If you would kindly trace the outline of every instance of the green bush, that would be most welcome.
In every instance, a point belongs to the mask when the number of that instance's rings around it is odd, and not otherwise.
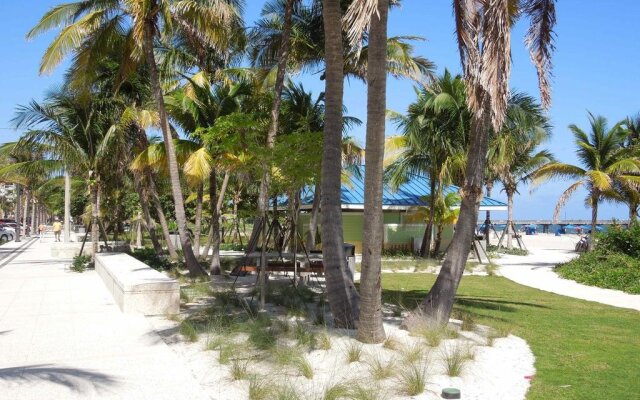
[[[146,264],[150,267],[159,271],[163,271],[171,269],[173,265],[170,261],[164,258],[159,257],[156,253],[154,249],[150,248],[142,248],[138,249],[135,249],[131,254],[133,257]]]
[[[606,232],[599,235],[598,236],[597,248],[602,251],[616,253],[622,253],[635,258],[640,258],[640,223],[634,223],[627,229],[620,226],[611,226]]]
[[[567,279],[571,279],[583,284],[605,288],[615,289],[634,294],[640,294],[640,259],[634,257],[620,252],[613,252],[602,249],[600,243],[596,250],[582,254],[577,258],[567,263],[559,265],[556,269],[560,276]]]
[[[91,261],[91,256],[85,255],[78,255],[73,258],[73,261],[71,266],[70,267],[71,270],[75,272],[81,273],[85,271]]]

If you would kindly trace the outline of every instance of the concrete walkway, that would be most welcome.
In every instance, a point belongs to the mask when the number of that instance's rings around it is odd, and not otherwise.
[[[554,268],[558,263],[567,262],[578,255],[574,250],[578,238],[574,235],[569,235],[557,237],[550,235],[524,236],[525,243],[531,253],[527,256],[513,256],[503,255],[498,259],[493,261],[501,266],[500,271],[501,275],[513,281],[523,285],[562,295],[624,308],[634,309],[640,311],[640,295],[632,295],[616,290],[606,289],[580,284],[572,280],[563,279],[554,272]]]
[[[94,270],[80,274],[68,271],[65,267],[71,260],[55,260],[50,257],[50,245],[54,238],[45,238],[43,243],[28,239],[18,248],[16,243],[8,243],[0,247],[0,399],[184,399],[193,400],[210,398],[177,356],[157,335],[143,316],[122,314]]]

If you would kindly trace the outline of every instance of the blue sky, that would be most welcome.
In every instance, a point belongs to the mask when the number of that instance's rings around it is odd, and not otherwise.
[[[637,17],[640,13],[640,2],[633,0],[599,1],[594,0],[562,0],[558,2],[557,50],[554,58],[553,105],[549,112],[554,127],[552,140],[546,145],[561,161],[575,162],[572,137],[567,127],[571,122],[587,129],[587,110],[606,116],[612,124],[625,117],[640,112],[640,80],[637,76],[640,63],[640,32],[637,25]],[[15,140],[19,133],[8,128],[16,106],[41,97],[46,90],[60,82],[64,65],[49,76],[39,76],[38,69],[40,58],[53,35],[45,35],[32,41],[25,41],[25,34],[48,9],[60,1],[54,0],[7,1],[0,4],[0,11],[5,18],[0,28],[0,33],[3,58],[0,62],[0,80],[2,91],[0,98],[0,142]],[[392,10],[389,20],[389,35],[416,35],[424,37],[427,41],[416,43],[416,52],[434,61],[440,72],[447,68],[455,72],[460,70],[455,40],[450,0],[404,0],[402,7]],[[551,219],[555,203],[568,182],[552,182],[541,186],[532,194],[524,186],[515,203],[515,218]],[[515,28],[512,40],[513,68],[511,83],[513,88],[538,96],[536,76],[523,43],[526,24],[520,23]],[[387,108],[402,112],[413,99],[412,82],[389,78]],[[366,120],[366,87],[359,82],[351,81],[345,85],[345,104],[350,115]],[[584,193],[579,193],[566,207],[561,218],[590,218],[590,212],[583,204]],[[600,218],[627,218],[628,212],[624,207],[606,204],[600,207]],[[263,1],[247,0],[245,18],[248,25],[259,16]],[[315,76],[298,76],[293,79],[302,81],[305,87],[317,93],[323,90],[323,83]],[[364,143],[364,126],[353,130],[352,135]],[[387,136],[396,133],[393,126],[387,124]],[[494,213],[495,218],[507,218],[501,213]],[[503,193],[495,193],[494,198],[503,199]]]

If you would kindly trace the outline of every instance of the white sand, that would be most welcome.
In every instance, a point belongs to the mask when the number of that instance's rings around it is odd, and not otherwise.
[[[398,320],[391,319],[385,326],[387,336],[395,339],[406,349],[414,349],[415,345],[428,350],[422,358],[426,366],[427,391],[413,397],[402,395],[398,378],[393,377],[378,381],[371,377],[369,363],[374,357],[385,361],[394,360],[396,372],[404,368],[402,351],[389,350],[380,345],[362,345],[363,351],[362,361],[349,364],[346,360],[345,350],[350,343],[357,343],[351,336],[352,332],[339,331],[331,333],[332,348],[328,350],[315,350],[304,354],[313,367],[314,379],[305,379],[295,369],[278,367],[262,362],[249,363],[249,371],[261,376],[270,383],[290,385],[296,389],[302,399],[319,399],[326,388],[338,382],[359,382],[367,388],[378,387],[382,399],[439,399],[442,388],[451,387],[461,389],[464,399],[494,399],[515,400],[524,399],[529,386],[529,377],[534,374],[534,356],[525,341],[512,335],[496,339],[493,346],[487,346],[484,337],[474,332],[461,332],[459,339],[444,340],[437,348],[427,348],[423,339],[411,336],[407,332],[397,328]],[[249,381],[233,381],[230,372],[231,364],[221,365],[218,361],[218,351],[205,351],[206,338],[201,337],[197,343],[187,343],[176,331],[177,323],[158,317],[150,320],[169,345],[185,363],[213,400],[248,399]],[[470,346],[475,354],[474,360],[468,362],[461,377],[448,377],[444,370],[443,352],[457,347]]]
[[[564,235],[557,237],[551,234],[541,234],[522,237],[530,253],[528,256],[514,256],[504,255],[493,261],[501,266],[500,274],[509,279],[520,284],[558,294],[585,300],[597,302],[618,307],[640,310],[640,295],[628,294],[621,291],[601,288],[584,285],[571,280],[561,278],[554,271],[554,267],[559,263],[568,261],[578,256],[574,249],[579,237],[575,235]]]

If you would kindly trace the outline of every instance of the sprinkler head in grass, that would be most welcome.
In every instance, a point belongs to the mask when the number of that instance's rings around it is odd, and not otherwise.
[[[442,391],[441,397],[444,399],[461,399],[461,392],[459,389],[451,388],[444,388]]]

